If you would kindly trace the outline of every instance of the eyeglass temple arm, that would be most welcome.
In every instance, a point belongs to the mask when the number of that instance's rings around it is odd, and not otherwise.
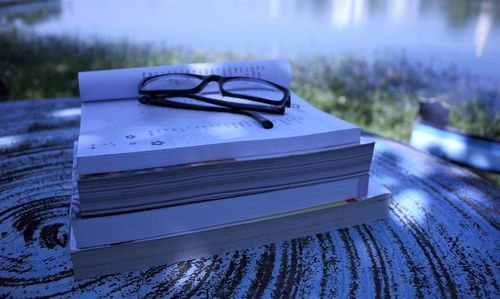
[[[264,106],[252,104],[236,103],[230,103],[209,97],[201,96],[197,94],[190,94],[182,92],[168,92],[170,93],[156,94],[151,94],[153,95],[145,94],[139,96],[147,100],[152,99],[164,99],[176,97],[186,97],[190,98],[215,105],[226,107],[230,109],[239,110],[249,110],[269,113],[282,114],[284,113],[284,106]],[[247,96],[238,96],[239,98],[244,99],[248,99],[253,100],[255,97]],[[290,100],[289,97],[286,101],[287,106],[289,107]],[[226,95],[224,92],[221,94]]]
[[[251,111],[223,107],[207,106],[192,104],[178,102],[166,99],[167,98],[156,98],[146,97],[142,96],[144,97],[139,97],[139,101],[144,104],[156,105],[159,106],[176,108],[193,110],[223,112],[240,114],[249,116],[259,123],[263,128],[268,129],[273,128],[273,122],[259,114]]]

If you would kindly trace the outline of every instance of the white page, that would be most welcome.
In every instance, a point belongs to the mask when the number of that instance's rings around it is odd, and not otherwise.
[[[274,123],[273,129],[264,129],[250,117],[242,115],[227,113],[189,110],[144,105],[135,100],[122,100],[89,102],[82,104],[82,115],[77,155],[79,174],[119,171],[183,164],[196,162],[281,153],[288,151],[306,150],[352,143],[359,143],[360,129],[354,125],[318,110],[296,95],[292,94],[292,107],[287,109],[285,115],[264,115]],[[140,159],[124,159],[120,162],[107,162],[114,156],[135,153],[152,153],[172,150],[177,151],[168,158],[164,156],[155,160],[146,160],[150,156]],[[87,158],[102,157],[98,165],[89,165]],[[257,142],[262,145],[267,141],[275,141],[273,145],[263,146],[251,145],[244,142]],[[330,134],[335,133],[335,138],[314,138],[320,134]],[[228,144],[232,146],[224,151],[220,147]],[[306,140],[296,138],[311,138]],[[284,148],[278,148],[281,144]]]
[[[82,123],[78,145],[78,156],[87,156],[144,151],[205,145],[218,143],[268,139],[275,139],[327,132],[336,129],[344,129],[357,128],[353,125],[316,109],[298,96],[292,95],[292,107],[287,109],[285,115],[265,114],[266,118],[272,120],[274,124],[273,129],[264,129],[250,117],[238,114],[180,109],[145,105],[133,100],[122,100],[85,103],[82,109]]]
[[[136,98],[138,95],[138,84],[143,78],[155,75],[171,73],[187,73],[203,75],[238,76],[243,76],[259,78],[274,82],[285,87],[289,87],[291,80],[291,66],[287,60],[262,60],[260,61],[224,62],[216,63],[204,63],[169,66],[160,66],[122,69],[82,72],[78,74],[80,97],[84,102],[102,100]]]

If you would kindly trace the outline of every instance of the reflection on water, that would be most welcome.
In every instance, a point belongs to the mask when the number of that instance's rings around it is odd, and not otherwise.
[[[480,57],[482,54],[493,25],[494,17],[492,3],[490,2],[482,2],[481,5],[481,10],[476,24],[476,28],[474,37],[475,47],[475,51],[476,57]]]
[[[34,2],[21,5],[14,5],[2,7],[0,5],[0,31],[9,30],[18,27],[31,27],[43,22],[47,22],[52,18],[56,18],[60,17],[62,8],[60,1],[47,1],[43,3]]]
[[[328,1],[324,0],[307,1],[303,0],[239,1],[235,3],[229,0],[170,1],[144,1],[136,0],[120,1],[102,0],[98,1],[49,1],[43,4],[34,4],[0,8],[0,18],[2,27],[14,26],[40,34],[53,34],[77,36],[82,39],[125,40],[138,43],[208,49],[248,52],[260,57],[294,57],[302,55],[325,55],[354,54],[370,58],[376,52],[390,51],[403,52],[411,59],[431,63],[436,66],[453,64],[473,73],[500,79],[500,3],[491,0],[475,1],[387,0],[383,1],[355,0]]]

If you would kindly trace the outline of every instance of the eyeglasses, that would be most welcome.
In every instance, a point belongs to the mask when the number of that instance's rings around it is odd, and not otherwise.
[[[148,76],[139,83],[139,102],[145,104],[186,109],[235,113],[250,116],[267,129],[272,128],[274,123],[256,112],[260,112],[276,114],[284,114],[286,107],[290,107],[290,91],[286,88],[266,80],[249,77],[224,77],[216,75],[205,76],[192,74],[178,73]],[[203,90],[210,92],[210,88],[206,88],[210,82],[217,82],[222,99],[217,99],[200,95]]]

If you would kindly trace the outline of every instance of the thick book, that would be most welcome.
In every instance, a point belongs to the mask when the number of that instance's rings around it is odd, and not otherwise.
[[[291,69],[288,61],[279,60],[253,61],[126,69],[79,73],[80,94],[82,101],[82,111],[77,156],[78,171],[80,175],[144,169],[219,160],[297,152],[359,143],[361,131],[359,127],[316,109],[298,96],[292,93],[290,106],[283,115],[265,114],[274,124],[273,129],[264,129],[251,118],[238,114],[187,110],[144,105],[137,101],[137,85],[142,78],[152,75],[167,73],[181,72],[207,75],[214,74],[226,76],[249,76],[270,80],[288,88],[291,80]],[[221,97],[215,91],[210,97]],[[207,92],[213,92],[209,87]]]
[[[126,233],[132,232],[134,226],[140,226],[133,234],[150,237],[131,241],[81,248],[79,238],[86,234],[100,235],[99,229],[111,225],[112,221],[79,224],[72,219],[70,242],[70,253],[73,261],[75,278],[81,278],[102,275],[132,270],[152,266],[220,254],[231,250],[240,249],[282,241],[329,231],[334,229],[356,225],[387,217],[390,192],[370,177],[367,197],[338,201],[318,201],[308,206],[296,207],[289,210],[285,209],[280,212],[277,205],[269,208],[257,209],[257,213],[249,217],[242,216],[251,213],[253,201],[227,212],[232,218],[225,222],[209,215],[205,221],[205,214],[210,214],[210,208],[208,211],[203,208],[186,211],[174,210],[174,206],[163,211],[165,219],[156,232],[160,234],[153,237],[149,234],[151,228],[145,225],[151,219],[141,216],[133,221],[117,220],[113,225],[121,224]],[[87,245],[96,242],[101,236],[92,236],[86,240]],[[106,238],[111,241],[111,233],[98,241],[105,243]],[[331,190],[331,196],[324,194],[323,198],[333,198],[335,191]],[[303,194],[302,202],[308,202],[308,194]],[[211,201],[216,203],[221,201]]]
[[[335,147],[312,151],[290,153],[283,155],[262,156],[180,165],[168,167],[82,176],[78,176],[78,186],[81,216],[86,217],[164,207],[169,206],[267,192],[316,184],[324,184],[368,174],[373,153],[374,143],[364,139],[360,144]],[[352,197],[363,195],[354,193]]]
[[[248,221],[257,222],[272,216],[336,202],[340,202],[350,199],[354,200],[366,197],[368,184],[368,172],[356,176],[345,178],[332,182],[320,183],[291,188],[214,200],[147,210],[103,216],[82,218],[78,209],[79,202],[77,197],[74,198],[73,216],[71,222],[75,234],[78,248],[84,248],[135,241],[153,238],[171,236],[202,230],[220,228],[237,223]]]
[[[76,170],[76,156],[74,155],[72,175],[72,198],[70,210],[71,218],[71,225],[75,234],[78,248],[83,249],[92,247],[136,241],[164,236],[179,234],[189,231],[227,226],[237,222],[250,221],[259,221],[275,214],[280,214],[312,207],[355,199],[363,199],[367,197],[369,177],[368,171],[359,172],[355,175],[345,176],[332,181],[299,184],[266,191],[224,198],[195,202],[188,204],[143,210],[125,213],[119,213],[89,217],[82,217],[82,203],[78,185]]]

